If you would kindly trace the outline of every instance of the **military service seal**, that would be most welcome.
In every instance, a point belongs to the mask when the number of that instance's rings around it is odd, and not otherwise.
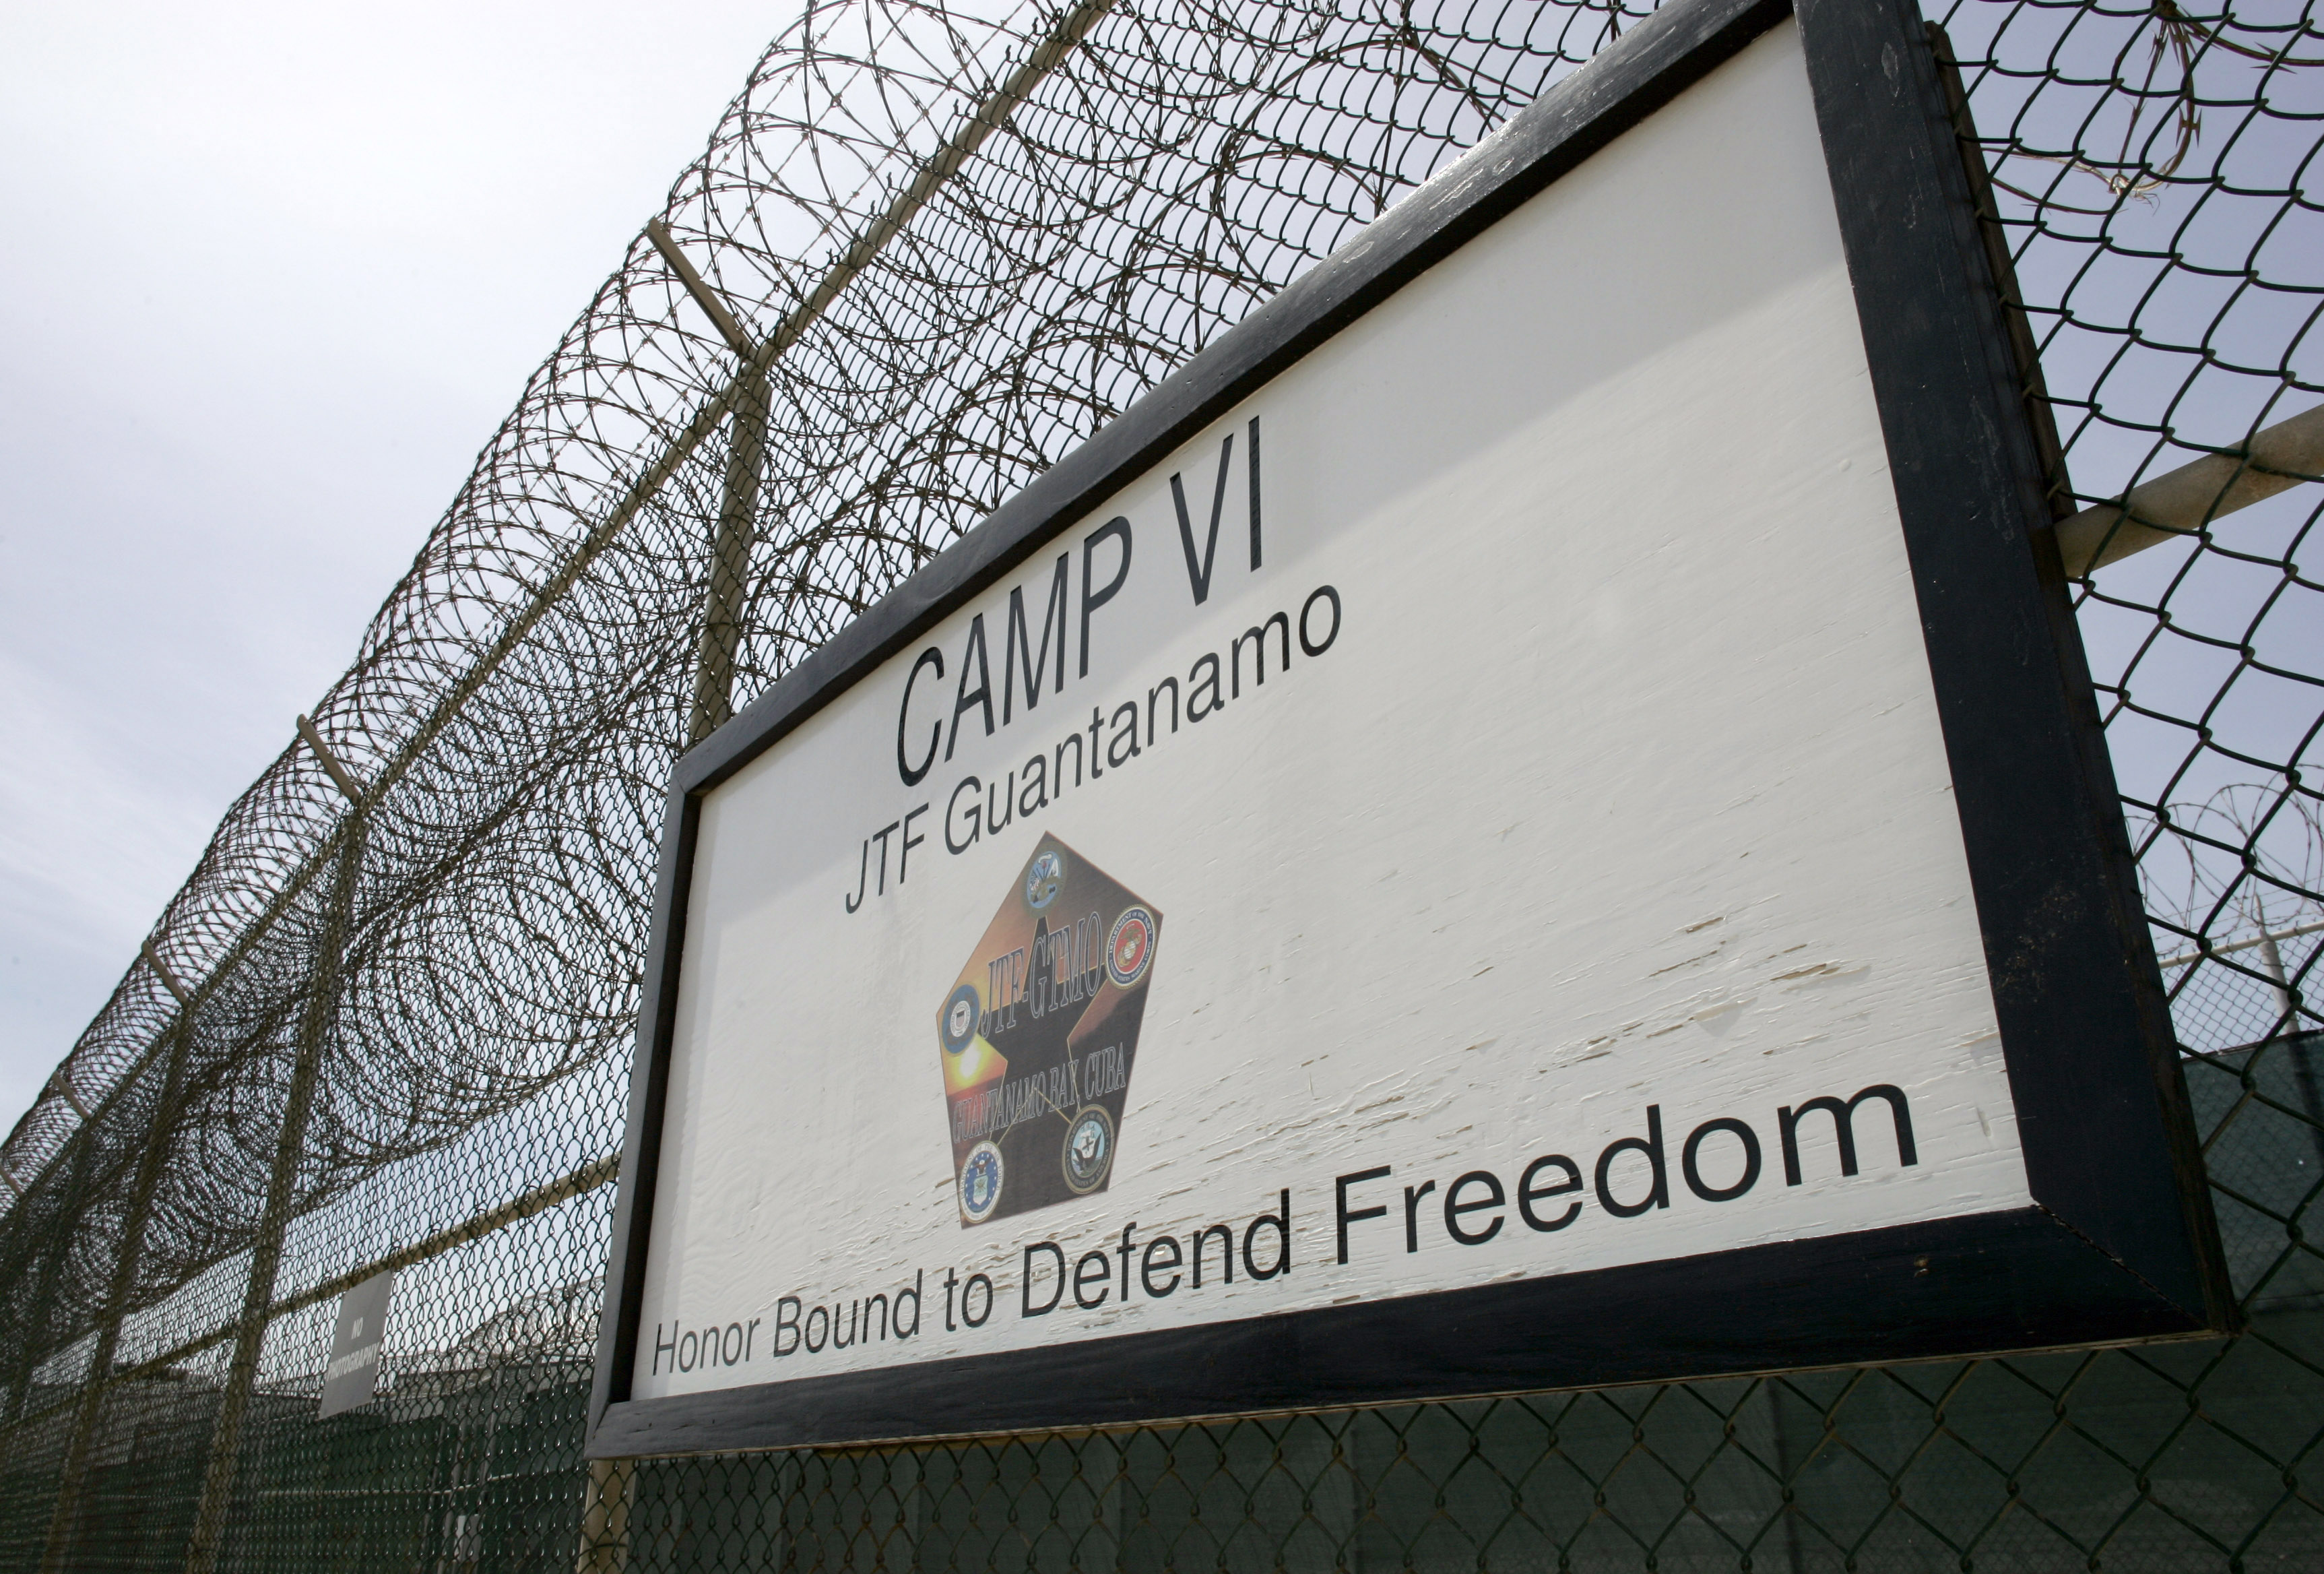
[[[1000,1148],[990,1140],[978,1143],[962,1167],[959,1180],[961,1211],[968,1223],[980,1223],[991,1217],[1001,1196],[1004,1178],[1004,1165]]]
[[[1031,861],[1026,879],[1025,894],[1028,904],[1037,912],[1047,908],[1056,898],[1065,878],[1065,866],[1062,855],[1055,849],[1044,849]]]
[[[1144,975],[1151,955],[1154,929],[1153,916],[1142,906],[1132,905],[1122,911],[1111,929],[1108,954],[1108,973],[1112,983],[1122,989],[1131,988]]]
[[[1095,1189],[1106,1177],[1115,1148],[1113,1120],[1102,1106],[1089,1106],[1081,1110],[1069,1125],[1064,1145],[1062,1162],[1065,1184],[1075,1194],[1084,1194]]]
[[[973,983],[963,983],[952,992],[938,1019],[940,1044],[948,1054],[957,1055],[965,1050],[975,1037],[981,1013],[981,1000]]]

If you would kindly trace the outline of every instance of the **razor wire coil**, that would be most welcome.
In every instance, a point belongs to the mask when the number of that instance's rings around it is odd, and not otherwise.
[[[312,718],[357,798],[294,742],[235,804],[111,998],[0,1149],[14,1200],[0,1225],[0,1543],[22,1567],[182,1568],[189,1543],[223,1567],[696,1569],[2297,1568],[2324,1562],[2324,1349],[2314,1202],[2324,1179],[2319,1051],[2324,588],[2301,562],[2323,493],[2302,485],[2080,579],[2074,592],[2249,1333],[2225,1341],[921,1448],[583,1467],[577,1455],[666,780],[705,718],[745,703],[1143,393],[1647,13],[1621,0],[1414,5],[1375,0],[1100,0],[1079,6],[816,0],[771,44],[658,218],[744,345],[642,235],[540,366]],[[2025,342],[2029,399],[2057,436],[2052,505],[2064,518],[2324,403],[2324,216],[2310,190],[2324,121],[2324,26],[2302,0],[2209,10],[2089,0],[1957,0],[1941,21]],[[375,1403],[327,1424],[313,1416],[337,1289],[386,1263],[404,1309]],[[234,1361],[252,1364],[222,1518],[198,1523]],[[243,1315],[254,1258],[280,1232],[280,1265],[255,1325]],[[287,1171],[278,1160],[302,1074],[312,1088]]]

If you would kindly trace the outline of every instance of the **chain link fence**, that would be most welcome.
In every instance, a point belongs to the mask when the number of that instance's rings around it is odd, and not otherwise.
[[[299,737],[235,805],[108,1003],[0,1150],[0,1558],[23,1569],[741,1570],[747,1569],[2280,1569],[2324,1568],[2324,1267],[2309,1238],[2324,1159],[2319,727],[2324,721],[2324,606],[2298,561],[2319,506],[2324,216],[2310,190],[2324,123],[2324,29],[2301,0],[2211,11],[2089,0],[1963,0],[1937,17],[2039,421],[2053,432],[2053,497],[2248,1331],[2216,1341],[903,1449],[583,1464],[579,1456],[665,782],[678,754],[1289,280],[1644,16],[1625,0],[1085,0],[1075,5],[814,0],[766,54],[669,200],[544,364]],[[317,1415],[339,1294],[386,1268],[398,1271],[376,1398],[328,1421]]]

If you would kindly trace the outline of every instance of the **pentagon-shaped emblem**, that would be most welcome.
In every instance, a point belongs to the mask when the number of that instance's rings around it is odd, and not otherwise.
[[[1126,1099],[1161,926],[1158,912],[1070,847],[1046,835],[1011,877],[1008,894],[936,1014],[960,1216],[965,1227],[1105,1190],[1115,1167]]]

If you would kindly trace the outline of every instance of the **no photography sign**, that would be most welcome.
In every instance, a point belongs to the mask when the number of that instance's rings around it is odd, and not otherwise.
[[[2198,1333],[2226,1315],[2167,1032],[1982,246],[1928,50],[1906,8],[1681,0],[1601,56],[1308,274],[858,622],[683,763],[674,787],[590,1451],[608,1456],[1081,1426]]]

